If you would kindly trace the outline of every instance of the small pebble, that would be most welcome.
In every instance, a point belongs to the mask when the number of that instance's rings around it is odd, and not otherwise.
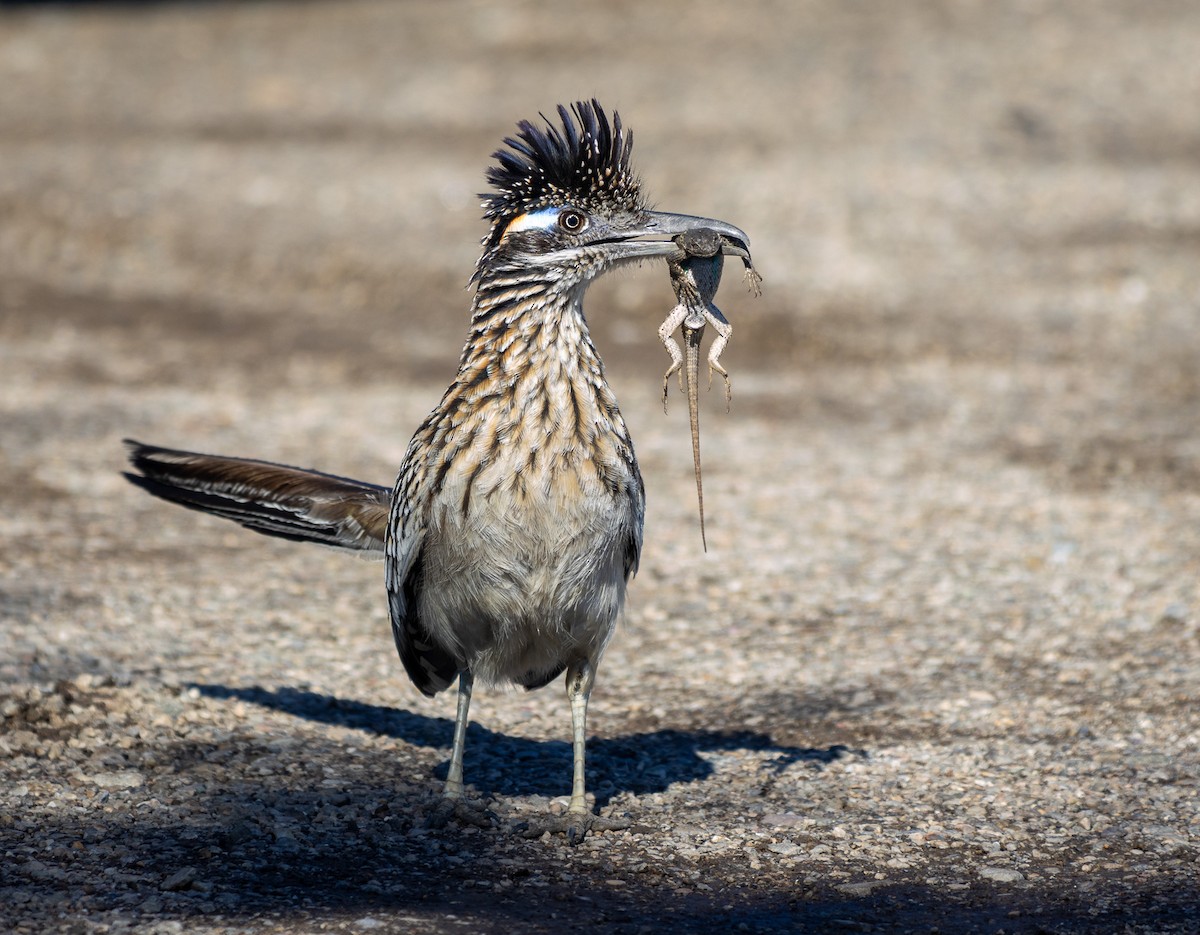
[[[997,882],[1008,883],[1017,882],[1024,879],[1023,874],[1012,868],[994,867],[989,866],[980,868],[978,872],[981,878]]]

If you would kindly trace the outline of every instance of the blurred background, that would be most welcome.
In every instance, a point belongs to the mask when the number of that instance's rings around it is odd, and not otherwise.
[[[635,129],[637,166],[660,207],[726,218],[749,231],[767,289],[752,303],[729,275],[720,299],[737,327],[730,351],[740,412],[908,423],[948,404],[966,408],[979,441],[1076,482],[1195,486],[1200,470],[1191,417],[1196,401],[1200,131],[1191,105],[1200,89],[1200,14],[1193,4],[1015,2],[644,4],[446,2],[8,4],[0,15],[0,304],[11,382],[22,365],[41,393],[73,386],[73,395],[135,386],[280,390],[296,402],[352,380],[382,387],[427,379],[437,386],[367,449],[390,474],[414,421],[451,375],[470,300],[463,288],[477,254],[483,166],[516,120],[594,95]],[[603,283],[591,299],[591,321],[611,368],[637,373],[620,393],[652,396],[661,356],[652,331],[671,298],[665,276],[640,273]],[[919,361],[969,383],[951,393],[901,377]],[[112,428],[89,418],[88,445]],[[56,415],[44,412],[33,421],[50,433]]]
[[[183,755],[162,717],[186,683],[283,686],[446,719],[452,702],[416,698],[391,652],[378,567],[266,540],[156,503],[122,482],[120,438],[277,460],[390,484],[412,432],[450,382],[466,330],[485,165],[517,121],[593,95],[635,131],[634,163],[659,208],[722,218],[749,232],[764,293],[751,298],[731,263],[717,300],[735,329],[723,360],[734,382],[730,415],[718,390],[703,400],[708,555],[701,553],[685,409],[678,394],[664,418],[659,393],[667,360],[654,331],[674,302],[665,269],[648,267],[605,278],[588,295],[588,318],[635,440],[649,495],[646,555],[593,700],[593,729],[623,739],[765,732],[763,744],[870,753],[859,769],[756,778],[752,752],[706,787],[690,750],[662,767],[682,798],[655,800],[635,783],[609,783],[637,809],[679,810],[755,847],[758,810],[802,808],[816,841],[844,821],[866,868],[925,887],[1003,852],[1046,899],[1075,900],[1084,919],[1097,876],[1120,907],[1151,875],[1181,919],[1194,907],[1200,608],[1200,5],[1192,0],[598,2],[304,2],[0,4],[0,680],[5,686],[132,670],[111,692],[160,765]],[[420,789],[444,754],[403,736],[353,735],[280,713],[264,728],[222,700],[193,697],[189,739],[218,724],[237,745],[296,733],[337,778],[349,744],[362,745],[378,789],[402,772]],[[480,695],[471,712],[498,735],[563,739],[561,692]],[[182,814],[165,777],[119,801],[136,826]],[[967,823],[937,834],[964,847],[938,870],[909,833],[949,815]],[[778,852],[751,875],[787,893],[799,874]],[[62,786],[48,782],[12,812],[53,815]],[[734,885],[733,860],[707,866],[713,886]],[[664,755],[662,744],[639,747],[631,761]],[[236,781],[212,794],[240,800]]]

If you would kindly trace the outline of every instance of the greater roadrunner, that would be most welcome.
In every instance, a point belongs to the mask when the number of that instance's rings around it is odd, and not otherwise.
[[[131,481],[157,497],[229,519],[268,535],[384,554],[392,633],[406,672],[419,690],[430,697],[458,679],[458,705],[442,811],[462,813],[464,744],[473,681],[510,682],[535,690],[565,671],[573,728],[573,786],[567,815],[549,824],[576,842],[601,821],[587,809],[584,771],[586,710],[598,663],[621,612],[628,580],[637,570],[643,534],[644,487],[628,431],[588,330],[581,304],[586,287],[605,271],[625,262],[680,255],[672,238],[703,227],[747,249],[746,234],[718,220],[650,211],[630,163],[632,137],[594,101],[558,108],[559,124],[522,121],[486,173],[493,190],[482,196],[489,227],[472,281],[475,291],[470,328],[455,380],[412,438],[394,489],[269,462],[185,452],[128,441]]]

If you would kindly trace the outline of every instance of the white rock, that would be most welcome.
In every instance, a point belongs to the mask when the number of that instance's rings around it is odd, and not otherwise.
[[[1024,879],[1023,874],[1016,870],[1011,868],[996,867],[986,866],[979,869],[979,877],[997,882],[1011,883],[1020,881]]]

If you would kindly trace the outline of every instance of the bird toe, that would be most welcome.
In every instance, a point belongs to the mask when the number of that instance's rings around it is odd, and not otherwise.
[[[494,827],[497,822],[496,816],[482,799],[470,800],[463,798],[443,797],[427,818],[425,826],[431,829],[440,829],[445,827],[452,821],[462,824],[487,829]]]
[[[629,819],[603,816],[588,812],[569,811],[561,815],[551,815],[535,820],[522,822],[513,829],[526,838],[539,838],[546,834],[563,834],[571,847],[581,843],[590,832],[626,830],[633,824]]]

